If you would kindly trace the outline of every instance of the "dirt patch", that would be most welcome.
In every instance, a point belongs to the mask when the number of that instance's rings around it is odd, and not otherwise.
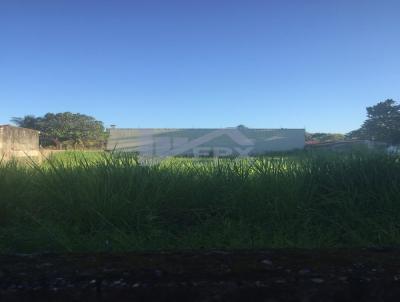
[[[220,251],[145,253],[90,254],[0,255],[0,301],[177,301],[400,301],[400,249],[360,249],[358,250],[277,250],[255,251]]]

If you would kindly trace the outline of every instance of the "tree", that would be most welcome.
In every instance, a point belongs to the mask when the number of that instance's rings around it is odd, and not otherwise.
[[[367,117],[360,129],[350,132],[347,136],[351,138],[364,139],[368,139],[368,140],[385,142],[392,145],[400,144],[400,107],[393,99],[387,99],[386,101],[380,102],[373,106],[366,108],[367,112]]]
[[[48,145],[50,141],[53,144],[58,148],[62,145],[71,145],[75,147],[79,146],[86,147],[92,144],[102,144],[106,138],[103,123],[90,116],[78,113],[64,112],[62,113],[48,113],[41,117],[35,117],[31,115],[28,115],[22,118],[14,118],[11,120],[19,126],[34,129],[40,131],[41,144]]]
[[[18,117],[15,117],[11,119],[11,121],[21,127],[26,128],[38,130],[39,127],[38,124],[40,122],[40,118],[37,118],[33,115],[26,115],[26,116],[22,118]]]

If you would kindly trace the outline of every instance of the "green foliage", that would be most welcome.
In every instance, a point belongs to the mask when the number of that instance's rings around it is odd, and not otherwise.
[[[393,99],[388,99],[375,105],[367,108],[367,120],[365,121],[360,129],[353,131],[348,134],[349,138],[366,139],[384,142],[394,145],[400,144],[400,107]]]
[[[37,118],[33,115],[27,115],[23,118],[17,117],[12,118],[12,122],[16,124],[21,127],[26,128],[37,130],[39,130],[39,124],[40,118]]]
[[[34,129],[40,131],[41,141],[44,145],[51,143],[59,147],[63,144],[65,145],[85,147],[92,145],[101,145],[106,138],[103,123],[90,116],[78,113],[64,112],[55,114],[51,113],[47,113],[42,117],[36,117],[29,115],[22,118],[13,118],[12,121],[21,127]]]
[[[345,135],[344,134],[336,133],[306,133],[306,141],[325,142],[329,142],[340,141],[345,139]]]
[[[337,154],[328,152],[308,153],[286,156],[233,159],[186,159],[173,158],[158,162],[141,163],[136,155],[87,152],[68,152],[57,154],[41,165],[25,166],[10,162],[0,164],[0,252],[115,251],[169,249],[303,247],[399,246],[400,242],[400,158],[380,153],[359,153]]]

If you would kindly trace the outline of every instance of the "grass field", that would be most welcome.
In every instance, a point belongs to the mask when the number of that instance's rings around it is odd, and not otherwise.
[[[196,159],[170,159],[150,165],[140,164],[135,156],[89,152],[85,153],[70,153],[56,154],[41,165],[32,164],[26,165],[13,162],[1,162],[0,170],[0,253],[11,253],[77,251],[110,251],[217,248],[236,249],[248,249],[272,247],[298,247],[302,248],[374,246],[400,246],[400,158],[383,154],[371,153],[336,154],[324,153],[313,154],[307,153],[282,157],[264,157],[253,159],[228,160]]]

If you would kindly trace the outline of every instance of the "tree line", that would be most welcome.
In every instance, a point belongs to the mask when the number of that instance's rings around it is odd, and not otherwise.
[[[28,115],[23,117],[16,117],[11,120],[20,127],[28,128],[40,131],[40,142],[43,147],[47,147],[52,146],[58,148],[100,148],[104,147],[107,137],[107,133],[102,122],[95,119],[94,117],[78,113],[65,112],[61,113],[48,113],[41,117],[36,117],[32,115]],[[366,108],[367,114],[367,118],[359,129],[350,132],[346,134],[330,133],[306,133],[306,141],[313,142],[329,142],[341,140],[348,140],[357,139],[384,142],[391,145],[400,145],[400,105],[390,98],[386,100],[379,102],[376,105]]]
[[[328,133],[306,133],[306,141],[318,143],[325,142],[332,142],[342,140],[367,140],[386,143],[390,145],[400,145],[400,105],[396,103],[393,99],[386,99],[385,101],[381,101],[374,105],[366,108],[367,113],[367,117],[366,119],[359,129],[350,132],[346,134]]]
[[[353,131],[347,134],[347,137],[351,139],[364,139],[383,142],[387,143],[391,145],[396,145],[400,144],[400,105],[391,99],[387,99],[387,100],[380,102],[373,106],[366,108],[367,112],[367,118],[359,129]]]
[[[102,122],[95,119],[94,117],[78,113],[64,112],[62,113],[48,113],[40,117],[36,117],[32,115],[28,115],[23,117],[16,117],[12,118],[12,122],[21,127],[32,129],[39,131],[40,145],[44,147],[54,147],[58,149],[65,148],[103,148],[107,138],[107,133]]]

